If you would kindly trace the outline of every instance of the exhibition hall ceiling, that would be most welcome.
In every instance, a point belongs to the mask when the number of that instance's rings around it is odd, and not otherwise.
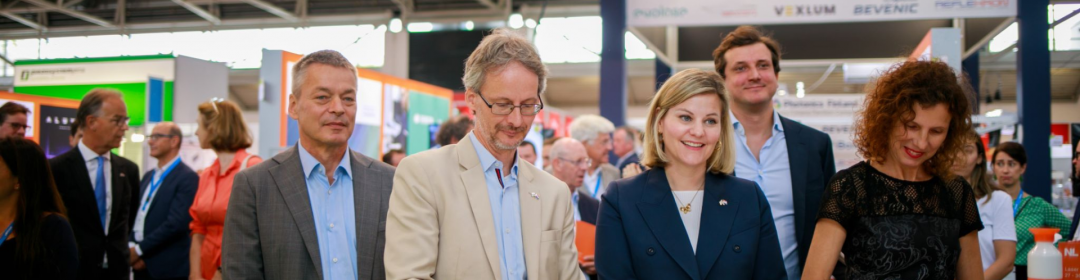
[[[466,20],[505,20],[511,11],[531,12],[535,17],[546,3],[550,8],[547,15],[573,16],[577,13],[598,14],[598,0],[7,0],[0,2],[0,39],[8,39],[136,33],[291,27],[362,24],[384,24],[394,17],[415,21]]]

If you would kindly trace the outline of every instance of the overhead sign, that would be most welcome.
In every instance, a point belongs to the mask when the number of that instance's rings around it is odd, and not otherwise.
[[[127,107],[127,112],[131,119],[128,125],[139,126],[148,121],[172,120],[174,86],[177,66],[175,57],[171,55],[150,55],[148,56],[134,56],[17,61],[14,65],[16,76],[14,82],[14,91],[21,94],[77,100],[81,100],[91,89],[106,88],[121,92]],[[205,81],[192,81],[198,83]]]
[[[865,94],[825,94],[818,93],[806,95],[803,99],[789,95],[773,98],[774,109],[781,115],[823,132],[830,136],[833,146],[833,154],[837,170],[847,168],[861,161],[857,148],[854,144],[854,123],[858,113],[864,106]]]
[[[136,82],[145,83],[148,76],[158,77],[171,82],[174,78],[175,70],[174,58],[168,57],[157,59],[123,60],[105,61],[81,62],[49,64],[21,64],[15,65],[15,71],[18,75],[14,82],[14,87],[71,85],[131,83]]]
[[[629,26],[714,26],[756,24],[781,24],[904,20],[999,17],[1016,16],[1017,0],[841,0],[819,1],[789,0],[742,0],[726,1],[704,0],[669,0],[665,1],[645,0],[627,0],[627,22]]]

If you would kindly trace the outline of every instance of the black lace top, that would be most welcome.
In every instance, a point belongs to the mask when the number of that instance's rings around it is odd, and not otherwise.
[[[959,238],[971,232],[981,230],[982,226],[973,191],[966,181],[958,177],[948,181],[935,177],[928,181],[914,182],[896,179],[883,174],[864,161],[850,168],[839,172],[833,177],[824,194],[819,217],[831,219],[840,223],[846,231],[846,238],[842,248],[846,261],[848,279],[954,279],[960,252]]]

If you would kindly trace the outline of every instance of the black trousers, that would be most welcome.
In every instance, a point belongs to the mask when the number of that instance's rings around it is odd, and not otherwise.
[[[1016,265],[1015,268],[1015,279],[1018,280],[1026,280],[1028,279],[1027,266]]]

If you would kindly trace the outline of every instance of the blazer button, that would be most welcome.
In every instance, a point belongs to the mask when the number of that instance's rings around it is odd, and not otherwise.
[[[741,247],[739,245],[735,245],[733,248],[733,251],[737,253],[741,252]]]
[[[648,248],[646,251],[647,255],[651,256],[655,254],[655,250],[652,248]]]

